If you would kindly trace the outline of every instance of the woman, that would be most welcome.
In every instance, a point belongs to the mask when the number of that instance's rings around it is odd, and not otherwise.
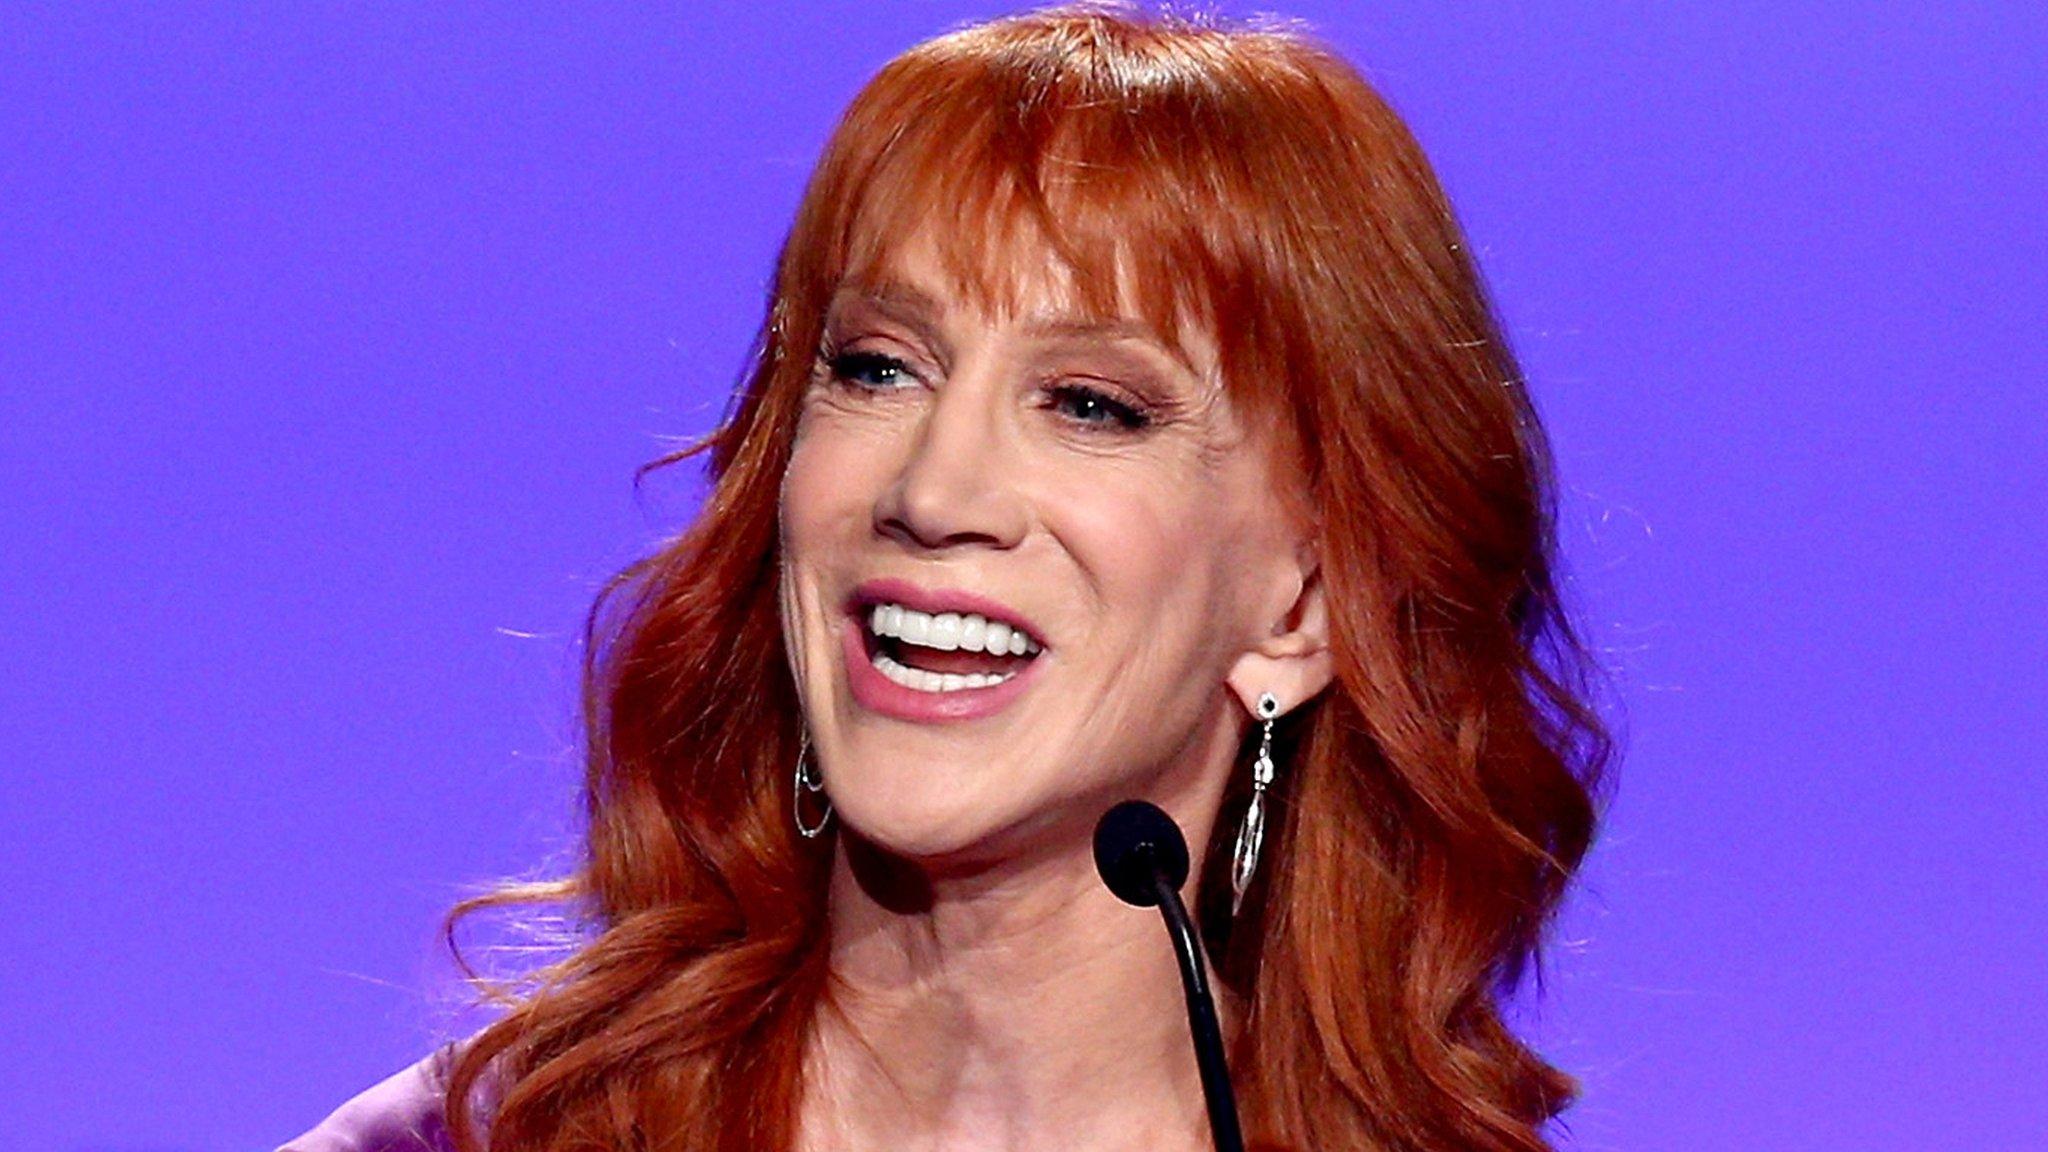
[[[1536,1149],[1572,1084],[1508,1033],[1499,1011],[1589,842],[1605,739],[1576,685],[1581,663],[1553,589],[1543,438],[1447,204],[1404,127],[1349,66],[1301,37],[1066,8],[984,24],[913,48],[869,83],[827,146],[782,254],[758,362],[730,420],[708,440],[714,491],[687,534],[623,575],[592,620],[587,687],[589,851],[576,876],[488,902],[562,901],[588,919],[589,940],[478,1036],[359,1102],[295,1147],[450,1146],[461,1149],[1200,1149],[1209,1141],[1172,959],[1153,917],[1121,905],[1094,877],[1089,832],[1111,803],[1143,796],[1175,816],[1195,848],[1192,890],[1214,966],[1246,1130],[1257,1143],[1296,1149]]]

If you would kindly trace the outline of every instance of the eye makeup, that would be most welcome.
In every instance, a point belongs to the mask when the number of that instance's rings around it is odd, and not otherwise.
[[[1044,317],[1019,321],[997,338],[1034,407],[1076,436],[1136,437],[1176,422],[1175,415],[1196,401],[1186,392],[1196,384],[1184,357],[1159,343],[1149,327],[1133,319],[1106,321]],[[827,314],[817,360],[819,382],[853,395],[886,393],[922,384],[939,385],[952,369],[939,345],[938,319],[929,308],[907,307],[896,295],[849,291],[835,298]]]

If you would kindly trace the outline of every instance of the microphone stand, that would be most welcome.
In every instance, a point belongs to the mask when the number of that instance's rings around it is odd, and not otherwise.
[[[1153,874],[1160,910],[1172,938],[1183,984],[1192,1037],[1213,1140],[1217,1152],[1243,1152],[1243,1140],[1220,1027],[1197,933],[1175,885],[1169,883],[1163,870],[1154,865]]]
[[[1198,934],[1177,890],[1189,875],[1190,861],[1185,839],[1177,825],[1159,807],[1135,799],[1113,806],[1098,822],[1094,836],[1094,859],[1103,881],[1119,899],[1134,906],[1158,906],[1172,940],[1184,990],[1192,1038],[1215,1152],[1243,1152],[1243,1139],[1220,1026],[1208,981]]]

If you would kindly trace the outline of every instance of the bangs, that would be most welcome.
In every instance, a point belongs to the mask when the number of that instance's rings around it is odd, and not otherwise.
[[[1184,326],[1193,323],[1216,338],[1228,383],[1233,355],[1226,339],[1256,277],[1254,256],[1232,232],[1245,199],[1249,140],[1231,129],[1213,59],[1146,58],[1132,45],[1038,45],[1028,54],[975,43],[972,32],[931,42],[890,66],[857,101],[820,172],[836,174],[841,195],[824,197],[815,298],[827,298],[842,285],[872,286],[912,242],[931,245],[951,292],[993,317],[1014,317],[1029,287],[1050,280],[1068,293],[1070,309],[1085,321],[1137,318],[1185,356]]]
[[[1286,26],[1226,31],[1169,17],[1140,23],[1081,8],[1003,20],[932,40],[891,62],[859,93],[828,142],[781,256],[771,318],[773,384],[799,389],[807,381],[830,300],[841,288],[879,288],[914,246],[947,281],[934,287],[996,319],[1013,318],[1035,290],[1050,284],[1076,321],[1136,321],[1192,367],[1211,346],[1220,385],[1255,434],[1264,434],[1313,489],[1325,475],[1321,429],[1332,405],[1358,406],[1375,380],[1420,396],[1428,381],[1474,371],[1511,379],[1449,212],[1406,130],[1354,71]]]

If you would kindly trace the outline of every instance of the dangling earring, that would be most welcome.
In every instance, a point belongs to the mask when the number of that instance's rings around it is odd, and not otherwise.
[[[1233,898],[1232,916],[1237,914],[1256,869],[1262,845],[1265,819],[1265,792],[1276,776],[1272,755],[1272,741],[1275,722],[1280,710],[1279,700],[1268,691],[1259,697],[1254,711],[1263,723],[1258,754],[1253,765],[1253,794],[1241,825],[1236,842],[1232,873]]]
[[[804,839],[814,839],[824,832],[832,819],[833,809],[830,799],[823,795],[824,781],[810,755],[810,742],[807,730],[802,737],[795,770],[795,784],[793,792],[793,818],[798,831]],[[805,822],[804,807],[806,793],[818,797],[824,812],[814,824]]]

